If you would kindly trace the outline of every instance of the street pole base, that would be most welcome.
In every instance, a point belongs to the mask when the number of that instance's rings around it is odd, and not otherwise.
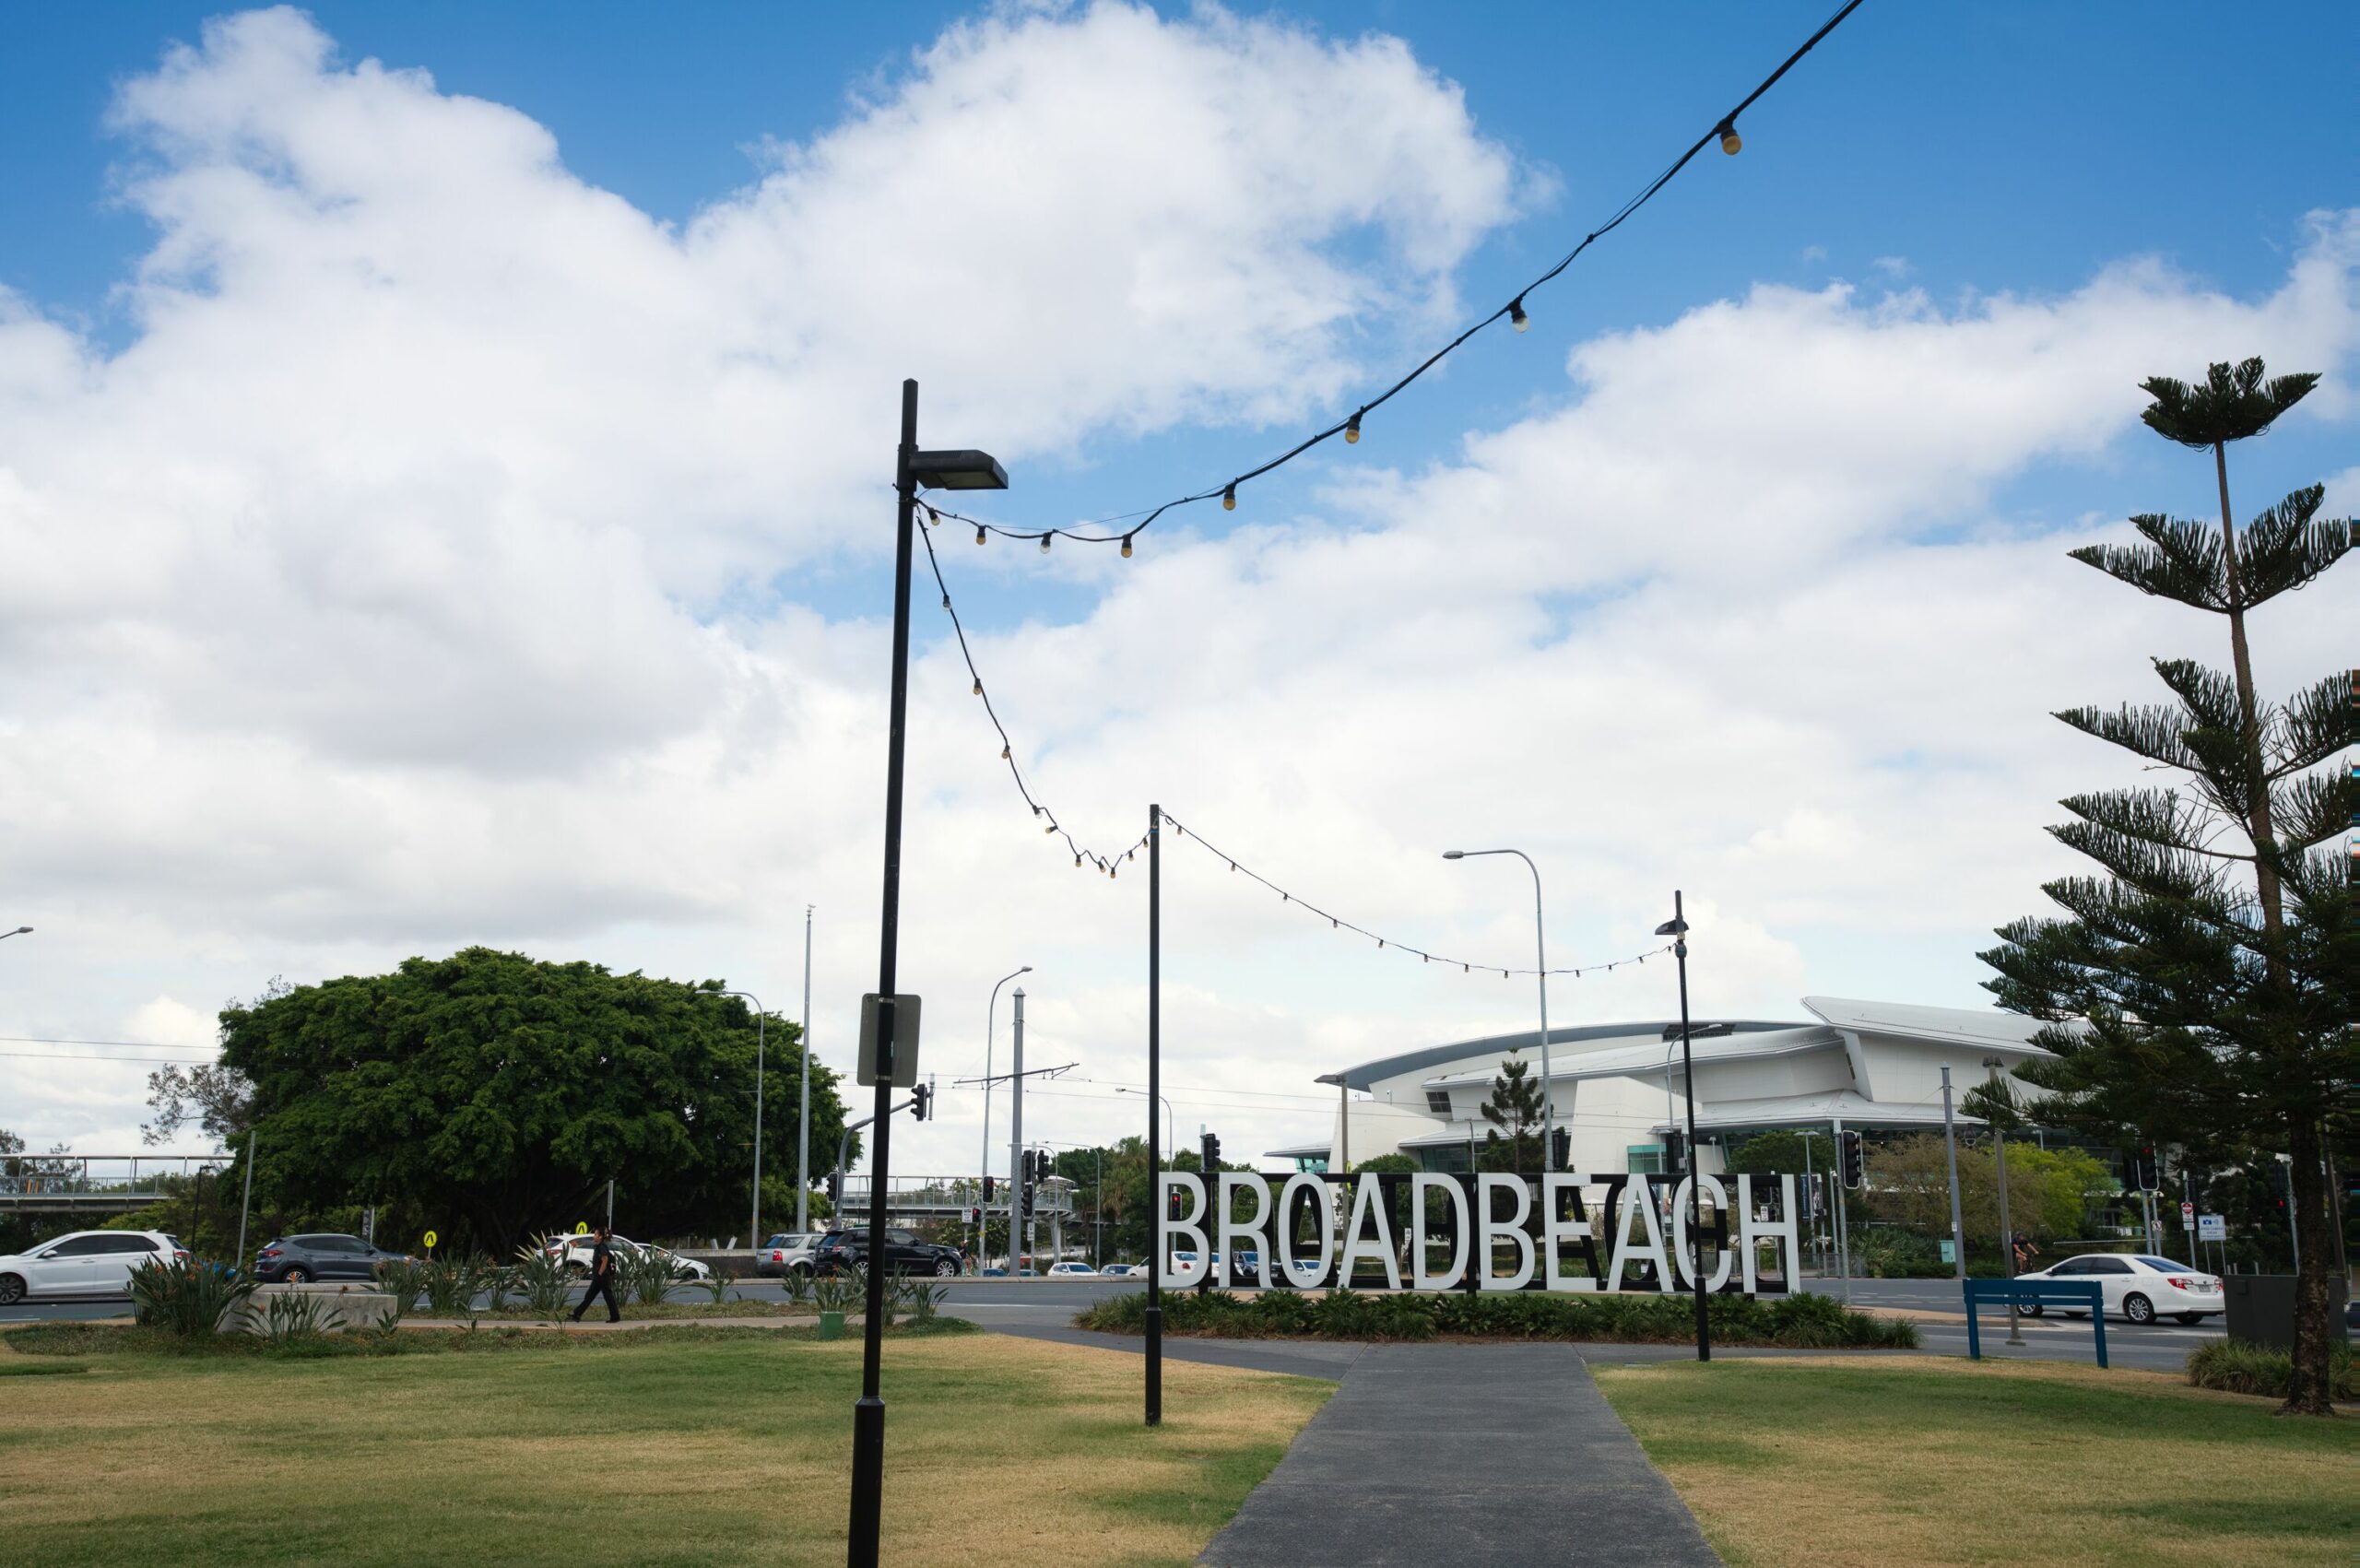
[[[1145,1311],[1144,1338],[1146,1376],[1145,1394],[1145,1424],[1150,1427],[1160,1426],[1162,1419],[1162,1381],[1161,1377],[1162,1317],[1161,1306],[1150,1306]]]
[[[875,1568],[879,1562],[885,1409],[881,1396],[867,1396],[857,1401],[855,1408],[854,1456],[847,1557],[848,1568]]]

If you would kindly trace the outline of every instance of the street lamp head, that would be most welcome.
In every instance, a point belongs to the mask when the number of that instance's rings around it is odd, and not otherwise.
[[[1461,850],[1452,850],[1443,852],[1443,858],[1455,861],[1465,858],[1465,852]]]
[[[1315,1082],[1325,1085],[1342,1087],[1347,1081],[1344,1074],[1339,1072],[1320,1075],[1315,1079]]]
[[[10,937],[32,933],[34,928],[29,925],[22,925],[6,934]]]
[[[1006,489],[1009,486],[1008,476],[998,462],[988,454],[975,450],[949,450],[945,451],[921,451],[913,455],[911,471],[915,483],[923,488],[959,490]]]
[[[1689,928],[1684,919],[1676,918],[1659,925],[1655,930],[1654,934],[1659,937],[1677,937],[1683,936]]]
[[[1032,973],[1032,966],[1029,965],[1021,966],[1017,973]]]

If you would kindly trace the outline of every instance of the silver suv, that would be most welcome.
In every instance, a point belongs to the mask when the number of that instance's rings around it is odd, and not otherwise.
[[[773,1235],[757,1249],[755,1270],[758,1277],[785,1277],[792,1273],[809,1277],[816,1270],[812,1254],[821,1233],[785,1232]]]

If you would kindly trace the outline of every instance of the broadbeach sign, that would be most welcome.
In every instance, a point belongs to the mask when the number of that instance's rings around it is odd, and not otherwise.
[[[1312,1289],[1352,1281],[1360,1266],[1381,1271],[1391,1289],[1591,1291],[1622,1290],[1628,1272],[1666,1293],[1693,1287],[1688,1218],[1692,1182],[1630,1174],[1366,1173],[1352,1178],[1309,1172],[1287,1177],[1273,1200],[1271,1178],[1251,1173],[1222,1173],[1210,1209],[1205,1180],[1194,1172],[1159,1172],[1157,1198],[1159,1284],[1185,1289],[1206,1281],[1213,1251],[1229,1259],[1254,1253],[1254,1284]],[[1776,1217],[1765,1215],[1749,1175],[1737,1175],[1735,1201],[1720,1178],[1706,1174],[1700,1196],[1717,1256],[1705,1283],[1710,1291],[1782,1290],[1795,1278],[1799,1244],[1795,1177],[1777,1176]],[[1450,1263],[1430,1272],[1429,1239],[1450,1243]],[[1446,1208],[1449,1223],[1439,1237],[1427,1235],[1428,1208]],[[1773,1267],[1759,1271],[1759,1249],[1774,1248]],[[1564,1272],[1569,1256],[1586,1264],[1585,1273]],[[1502,1246],[1513,1267],[1496,1267]]]

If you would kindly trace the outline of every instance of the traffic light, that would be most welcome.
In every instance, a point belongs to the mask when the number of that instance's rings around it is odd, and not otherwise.
[[[843,1173],[841,1170],[831,1171],[828,1180],[829,1197],[832,1208],[841,1213]]]
[[[1564,1171],[1570,1166],[1571,1131],[1569,1127],[1559,1126],[1552,1134],[1550,1167],[1553,1170]]]
[[[1221,1153],[1221,1142],[1218,1135],[1208,1133],[1202,1135],[1200,1159],[1203,1170],[1208,1173],[1217,1172],[1220,1168]]]
[[[928,1119],[933,1089],[928,1085],[916,1085],[913,1091],[913,1119],[920,1123]]]
[[[1685,1168],[1687,1151],[1685,1137],[1682,1131],[1674,1128],[1667,1136],[1665,1157],[1665,1169],[1667,1173],[1678,1174]]]
[[[985,1203],[988,1205],[994,1201],[997,1188],[997,1179],[987,1174],[983,1179],[983,1196]]]
[[[1865,1156],[1860,1134],[1855,1131],[1846,1131],[1841,1135],[1840,1152],[1843,1184],[1848,1189],[1858,1189],[1863,1185],[1865,1170]]]
[[[1175,1188],[1167,1192],[1167,1221],[1176,1224],[1184,1219],[1184,1199],[1182,1192]]]

